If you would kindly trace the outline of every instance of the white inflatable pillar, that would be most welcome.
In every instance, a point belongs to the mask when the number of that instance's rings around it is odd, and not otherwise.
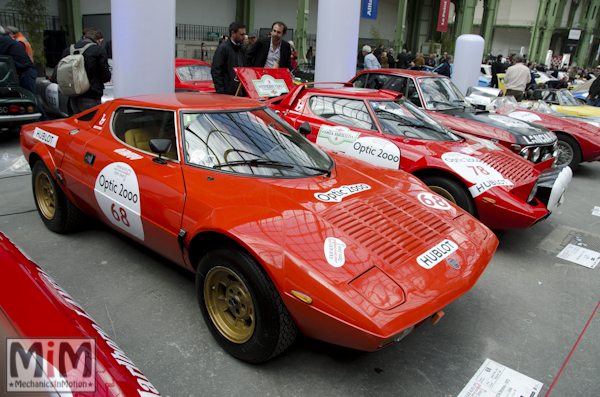
[[[465,34],[458,37],[455,48],[455,53],[453,62],[452,81],[464,95],[469,87],[478,85],[485,41],[482,36],[471,34]]]
[[[357,56],[358,46],[357,48],[361,7],[361,0],[319,0],[318,7],[315,76],[315,82],[348,82],[356,73]]]
[[[139,95],[161,93],[174,93],[175,77],[175,0],[111,0],[112,45],[113,63],[112,75],[114,86],[114,94],[115,98]]]

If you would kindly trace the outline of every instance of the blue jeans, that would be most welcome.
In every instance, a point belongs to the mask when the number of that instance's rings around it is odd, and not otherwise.
[[[78,96],[80,97],[74,97],[70,98],[70,102],[71,108],[75,114],[77,114],[101,104],[101,99],[95,99],[84,97]]]
[[[588,99],[586,103],[589,106],[598,106],[598,105],[600,101],[600,97],[597,97],[593,99]]]

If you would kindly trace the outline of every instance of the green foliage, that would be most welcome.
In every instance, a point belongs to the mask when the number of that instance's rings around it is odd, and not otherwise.
[[[381,37],[380,32],[378,27],[375,27],[375,25],[371,25],[370,32],[371,30],[371,37],[374,41],[375,45],[375,47],[380,47],[378,46],[384,44],[384,40]]]
[[[49,14],[48,6],[49,0],[10,0],[5,6],[3,11],[16,13],[20,14],[17,26],[21,32],[29,41],[33,51],[34,60],[34,64],[40,63],[45,67],[46,63],[46,59],[44,55],[44,48],[43,44],[47,18]]]

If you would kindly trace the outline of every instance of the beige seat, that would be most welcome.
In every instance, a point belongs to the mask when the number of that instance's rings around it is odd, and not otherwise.
[[[142,128],[127,130],[124,136],[125,142],[129,145],[144,151],[152,153],[148,143],[152,139],[162,138],[163,134],[159,127],[149,127],[147,128]],[[170,150],[163,156],[173,159],[177,159],[176,146],[172,139],[172,144]]]

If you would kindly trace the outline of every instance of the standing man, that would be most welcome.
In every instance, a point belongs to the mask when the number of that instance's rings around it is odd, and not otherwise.
[[[515,64],[507,69],[504,80],[506,87],[506,96],[513,95],[518,102],[523,101],[524,91],[527,85],[531,80],[531,72],[529,68],[523,64],[524,59],[522,55],[517,54],[512,58],[514,63]]]
[[[78,96],[70,98],[69,102],[74,114],[80,113],[93,107],[100,105],[105,83],[111,80],[111,74],[108,62],[108,57],[105,49],[100,46],[103,40],[103,34],[99,29],[93,28],[88,28],[83,39],[79,40],[74,46],[75,49],[80,49],[91,43],[96,44],[89,47],[83,54],[86,73],[91,86],[88,91]],[[63,51],[62,58],[71,54],[70,46]]]
[[[255,30],[252,31],[248,33],[248,43],[245,49],[245,54],[247,54],[250,49],[254,46],[257,40],[257,34]]]
[[[599,77],[595,79],[590,88],[589,91],[586,104],[589,106],[597,106],[600,101],[600,77]]]
[[[432,53],[428,59],[426,61],[426,65],[433,68],[436,66],[435,54]]]
[[[215,52],[211,69],[212,78],[215,86],[216,92],[222,94],[235,95],[238,89],[239,83],[233,70],[234,67],[241,67],[245,66],[244,61],[244,54],[241,46],[246,34],[246,26],[240,22],[231,22],[229,27],[230,39],[224,41],[220,44]]]
[[[372,70],[381,69],[381,66],[379,62],[373,53],[371,53],[371,47],[367,45],[364,45],[362,51],[364,56],[364,60],[365,70]]]
[[[25,49],[27,54],[32,62],[33,62],[33,53],[32,48],[27,39],[25,38],[17,27],[8,25],[5,29],[7,33],[15,40],[19,42],[23,45]]]
[[[410,63],[409,60],[409,56],[406,49],[402,49],[402,52],[398,55],[397,60],[396,67],[400,69],[406,69],[408,68]]]
[[[291,64],[291,48],[288,42],[283,41],[282,38],[287,32],[287,26],[281,21],[273,23],[270,37],[263,37],[259,38],[246,55],[246,65],[252,67],[277,68],[289,68]]]
[[[36,92],[35,83],[37,77],[37,73],[36,69],[22,45],[5,32],[4,28],[0,25],[0,55],[7,55],[12,57],[19,77],[19,83],[21,87],[31,92],[35,96]],[[48,118],[38,102],[38,109],[41,114],[40,121],[44,121]]]
[[[492,77],[491,82],[491,86],[495,88],[498,88],[498,81],[497,74],[499,73],[503,73],[505,70],[504,65],[502,61],[502,55],[500,54],[498,55],[497,56],[496,61],[492,63],[491,68]]]
[[[415,65],[418,66],[423,66],[425,65],[425,61],[423,57],[420,55],[422,54],[417,52],[416,54],[416,58],[414,60]]]

